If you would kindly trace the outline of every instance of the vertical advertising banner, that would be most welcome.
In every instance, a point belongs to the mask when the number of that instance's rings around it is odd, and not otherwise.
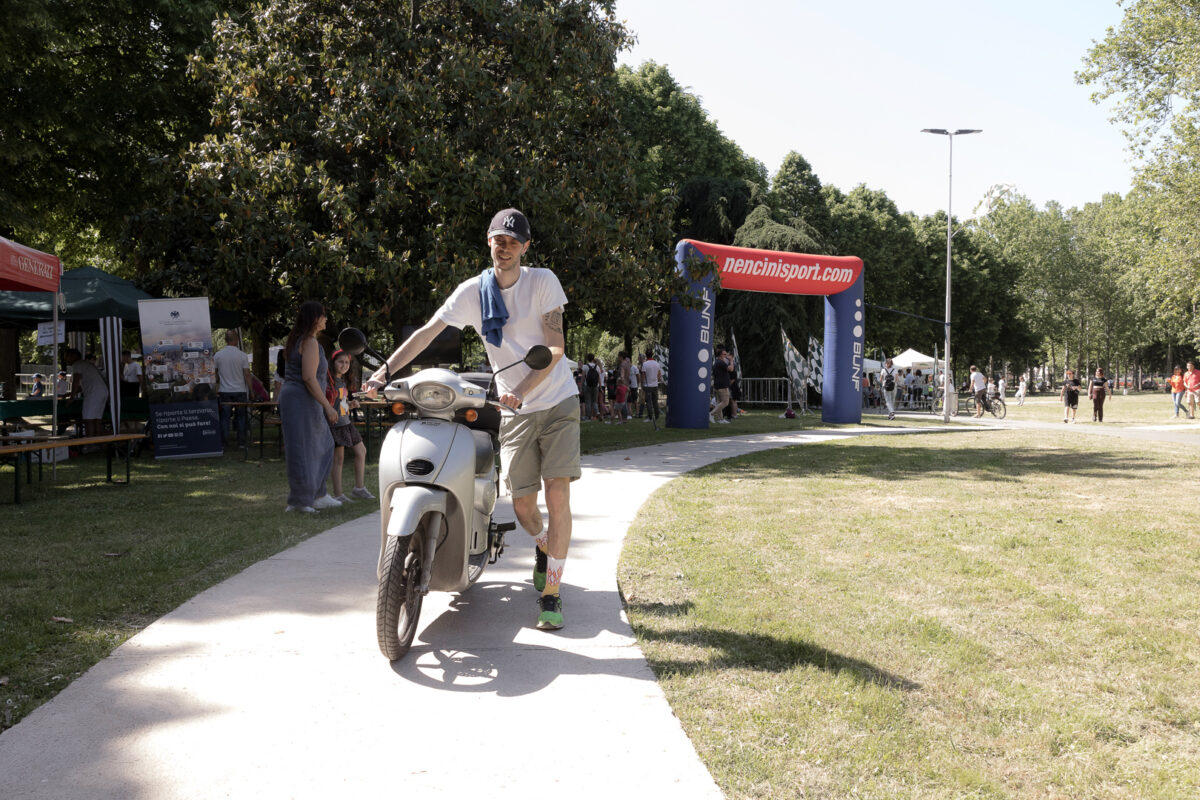
[[[150,418],[156,458],[182,458],[221,455],[223,451],[219,431],[219,419],[215,378],[215,367],[208,297],[140,300],[138,304],[142,339],[143,366],[148,392]]]

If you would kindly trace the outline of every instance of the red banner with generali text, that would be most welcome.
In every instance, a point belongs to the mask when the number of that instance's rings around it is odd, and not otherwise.
[[[0,290],[25,291],[44,291],[55,292],[59,290],[62,267],[58,258],[0,237]]]
[[[685,240],[701,253],[715,261],[718,267],[722,289],[808,295],[831,295],[840,293],[854,284],[863,270],[863,261],[856,257],[840,257],[778,252],[711,244],[692,240]]]

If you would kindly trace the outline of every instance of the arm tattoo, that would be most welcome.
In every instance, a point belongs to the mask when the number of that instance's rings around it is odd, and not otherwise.
[[[561,309],[557,309],[543,315],[543,324],[551,330],[562,335],[563,330]]]

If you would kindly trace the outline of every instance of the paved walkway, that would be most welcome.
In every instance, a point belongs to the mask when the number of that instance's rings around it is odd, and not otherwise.
[[[567,627],[556,633],[536,631],[531,539],[515,531],[505,555],[464,595],[430,594],[424,605],[420,638],[406,658],[389,665],[376,648],[374,619],[379,513],[338,526],[251,568],[196,597],[141,632],[0,738],[0,798],[70,800],[200,798],[349,798],[402,796],[427,798],[650,797],[660,800],[722,797],[674,716],[636,642],[620,603],[615,576],[622,538],[644,499],[670,479],[717,460],[763,449],[879,433],[906,434],[915,430],[863,428],[710,439],[587,456],[583,479],[574,484],[575,532],[563,590]]]

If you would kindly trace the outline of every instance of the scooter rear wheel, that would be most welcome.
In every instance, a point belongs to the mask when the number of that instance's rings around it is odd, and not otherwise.
[[[399,659],[408,651],[415,637],[423,597],[419,590],[422,558],[425,545],[423,534],[419,530],[414,534],[389,538],[385,548],[377,601],[377,634],[380,651],[390,660]]]

